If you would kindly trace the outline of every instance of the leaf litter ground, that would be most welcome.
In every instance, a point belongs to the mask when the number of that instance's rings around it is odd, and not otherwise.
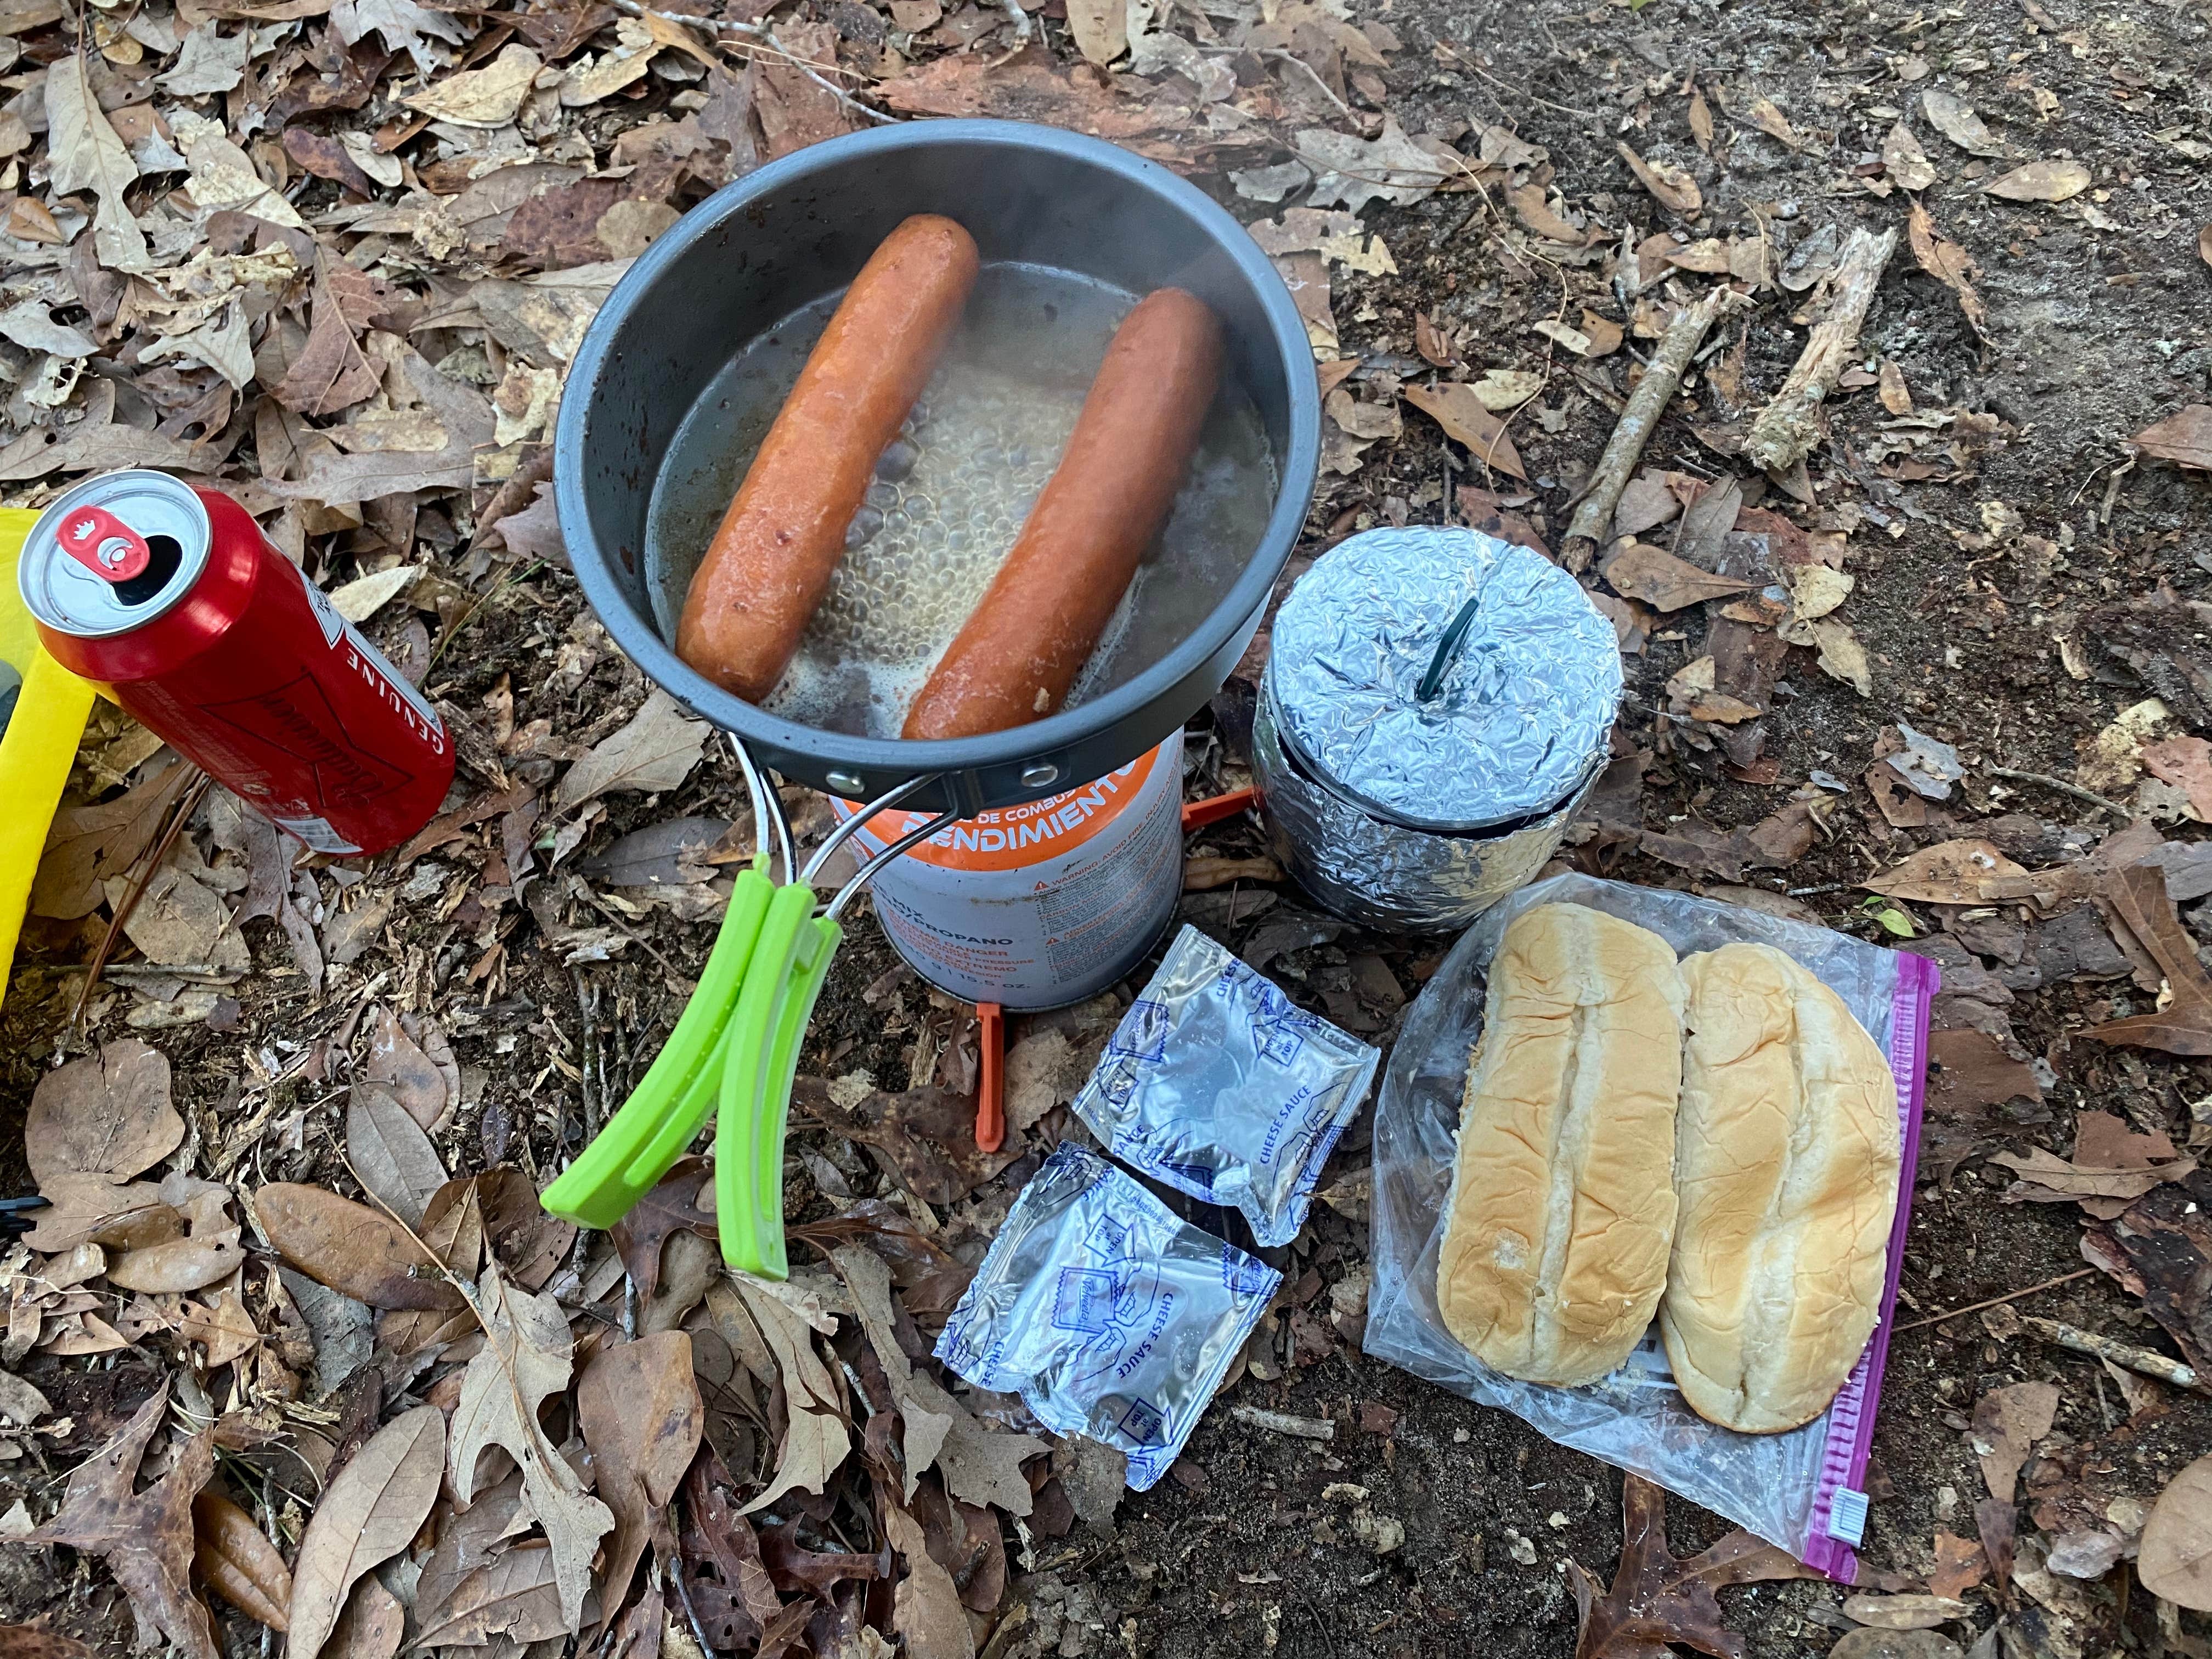
[[[1808,19],[1786,8],[1135,5],[572,4],[446,12],[398,0],[62,9],[0,7],[0,226],[9,238],[0,481],[29,506],[90,468],[163,465],[229,487],[447,712],[463,787],[407,849],[362,872],[295,854],[110,711],[88,732],[1,1019],[10,1176],[55,1200],[9,1268],[0,1534],[72,1539],[0,1548],[0,1611],[24,1652],[122,1651],[143,1621],[192,1647],[199,1589],[227,1652],[260,1652],[264,1617],[327,1652],[564,1650],[578,1630],[620,1652],[1035,1653],[1646,1652],[1666,1638],[1751,1654],[2071,1653],[2200,1642],[2207,1531],[2205,1403],[2145,1371],[2212,1358],[2206,981],[2206,532],[2212,410],[2212,125],[2179,68],[2207,50],[2202,17],[2026,1]],[[709,187],[889,111],[891,114],[1012,114],[1094,130],[1186,171],[1246,220],[1293,287],[1329,394],[1324,479],[1293,569],[1352,529],[1451,519],[1561,553],[1575,494],[1674,312],[1719,283],[1752,301],[1715,331],[1642,457],[1585,576],[1630,653],[1618,757],[1563,854],[1578,866],[1814,918],[1941,961],[1937,1077],[1856,1594],[1731,1566],[1676,1593],[1683,1563],[1751,1560],[1717,1520],[1677,1504],[1673,1555],[1651,1494],[1617,1474],[1363,1358],[1367,1145],[1354,1127],[1270,1315],[1169,1482],[1116,1505],[1119,1471],[1073,1446],[1036,1453],[1018,1407],[947,1388],[926,1350],[1013,1193],[1072,1123],[1066,1105],[1129,992],[1014,1027],[1012,1160],[963,1149],[975,1024],[901,968],[862,915],[817,1017],[790,1179],[800,1279],[780,1290],[721,1275],[691,1169],[611,1243],[546,1221],[533,1194],[644,1070],[679,1007],[750,830],[728,759],[611,649],[563,573],[544,441],[578,334],[621,266]],[[1374,936],[1311,913],[1243,823],[1196,838],[1183,913],[1336,1022],[1387,1043],[1442,942]],[[1740,458],[1858,225],[1901,232],[1806,467],[1770,480]],[[1256,652],[1194,731],[1194,795],[1240,784]],[[77,1024],[86,964],[137,894]]]

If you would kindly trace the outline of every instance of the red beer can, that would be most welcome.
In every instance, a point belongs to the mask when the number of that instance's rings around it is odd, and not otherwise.
[[[49,653],[76,675],[107,684],[119,706],[273,823],[319,852],[372,855],[401,843],[437,812],[455,771],[452,744],[428,701],[337,611],[326,595],[268,543],[250,515],[231,498],[152,471],[127,470],[91,478],[66,491],[41,514],[19,557],[19,587]]]

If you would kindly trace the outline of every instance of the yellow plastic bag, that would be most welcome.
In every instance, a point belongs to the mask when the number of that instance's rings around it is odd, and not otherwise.
[[[0,999],[4,999],[12,960],[40,856],[95,694],[93,685],[63,669],[40,647],[32,618],[21,604],[15,576],[17,556],[39,514],[30,510],[0,508],[0,659],[21,676],[21,687],[12,718],[0,738]]]

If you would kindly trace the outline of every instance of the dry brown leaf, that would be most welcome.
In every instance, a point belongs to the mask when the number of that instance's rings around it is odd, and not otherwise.
[[[395,1659],[405,1633],[405,1608],[374,1576],[363,1576],[347,1599],[344,1611],[326,1641],[321,1659]]]
[[[1881,875],[1862,884],[1865,889],[1893,898],[1931,903],[1973,904],[1983,902],[1984,883],[2027,873],[1986,840],[1964,838],[1939,843],[1912,854]]]
[[[772,160],[851,131],[860,123],[846,105],[805,70],[807,64],[835,64],[838,35],[835,27],[825,22],[799,21],[782,23],[778,36],[789,57],[779,53],[758,60],[758,80],[754,85],[755,112],[766,144],[765,159]],[[988,59],[966,58],[973,80],[996,80],[981,73]],[[1096,79],[1095,71],[1076,65],[1075,75]],[[939,64],[963,60],[940,58]]]
[[[1911,131],[1901,121],[1894,125],[1884,141],[1882,155],[1886,173],[1899,187],[1915,191],[1923,190],[1936,181],[1939,173]]]
[[[1878,373],[1878,396],[1887,413],[1900,416],[1912,412],[1913,404],[1910,391],[1901,369],[1893,358],[1883,357]]]
[[[408,1114],[426,1131],[437,1131],[459,1105],[459,1074],[442,1032],[425,1015],[401,1015],[380,1007],[371,1025],[368,1048],[359,1075],[366,1080],[391,1086]]]
[[[2051,1431],[2059,1399],[2059,1389],[2051,1383],[2028,1382],[1990,1390],[1977,1401],[1973,1413],[1973,1445],[1992,1498],[2005,1504],[2014,1502],[2018,1475],[2036,1441]]]
[[[1091,63],[1104,68],[1128,50],[1127,0],[1068,0],[1066,10],[1069,32],[1083,56]]]
[[[1581,309],[1580,330],[1589,343],[1583,355],[1594,359],[1605,357],[1618,350],[1624,343],[1626,333],[1622,325],[1585,307]]]
[[[2197,240],[2197,247],[2201,258],[2209,266],[2212,266],[2212,222],[2209,222],[2200,229]]]
[[[1899,1632],[1935,1629],[1948,1622],[1971,1618],[1974,1611],[1972,1603],[1934,1595],[1858,1595],[1846,1597],[1842,1609],[1845,1616],[1874,1629]]]
[[[450,1311],[460,1308],[465,1298],[422,1246],[384,1214],[319,1188],[292,1183],[271,1183],[254,1194],[255,1207],[273,1246],[295,1267],[326,1287],[377,1308]]]
[[[70,1638],[29,1626],[0,1626],[0,1659],[98,1659],[93,1650]]]
[[[2014,1060],[1994,1037],[1977,1029],[1966,1028],[1929,1033],[1929,1103],[1939,1109],[1964,1115],[2022,1097],[2040,1103],[2043,1091],[2035,1073],[2026,1062]],[[1893,779],[1894,773],[1884,765],[1869,771],[1887,773]]]
[[[488,129],[501,127],[514,121],[543,63],[538,53],[518,43],[509,42],[487,67],[455,73],[409,96],[403,101],[432,118],[462,126]]]
[[[2115,1215],[2130,1202],[2166,1182],[2184,1179],[2198,1167],[2194,1157],[2146,1167],[2072,1162],[2039,1147],[2025,1153],[1997,1152],[1990,1160],[2011,1169],[2020,1176],[2003,1194],[2007,1202],[2063,1202],[2087,1200],[2116,1200]]]
[[[684,1481],[679,1566],[690,1604],[718,1651],[756,1651],[764,1632],[786,1613],[763,1563],[758,1540],[750,1522],[732,1507],[727,1491],[735,1485],[719,1456],[709,1448],[700,1452]]]
[[[441,1647],[449,1653],[483,1646],[496,1636],[512,1644],[531,1644],[572,1634],[575,1626],[562,1616],[556,1582],[556,1560],[546,1541],[535,1539],[505,1549],[470,1575],[416,1634],[419,1646]]]
[[[1632,542],[1610,556],[1601,565],[1600,573],[1619,594],[1670,612],[1707,599],[1744,592],[1758,585],[1751,580],[1716,575],[1656,547]]]
[[[659,1511],[669,1504],[697,1450],[703,1427],[703,1407],[694,1375],[691,1338],[672,1329],[604,1348],[586,1364],[576,1389],[579,1425],[592,1455],[597,1490],[614,1513],[614,1531],[608,1543],[602,1583],[602,1627],[611,1620],[624,1599]]]
[[[214,1471],[212,1435],[204,1432],[191,1437],[165,1475],[142,1492],[133,1491],[134,1482],[149,1442],[165,1418],[170,1392],[166,1379],[118,1433],[71,1473],[61,1510],[46,1524],[10,1541],[38,1545],[61,1544],[101,1556],[130,1598],[141,1649],[152,1649],[166,1640],[192,1659],[219,1659],[209,1611],[188,1586],[193,1550],[192,1503]]]
[[[362,353],[341,308],[326,283],[319,283],[312,302],[313,324],[307,340],[279,384],[270,389],[270,395],[289,410],[319,418],[334,415],[374,395],[380,389],[380,379]]]
[[[2188,797],[2191,814],[2201,823],[2212,823],[2212,744],[2199,737],[2180,736],[2142,746],[2138,757],[2157,779],[2182,789]]]
[[[1449,381],[1431,386],[1407,386],[1403,388],[1404,398],[1427,415],[1484,465],[1526,481],[1527,475],[1504,423],[1486,407],[1473,386]]]
[[[1449,368],[1460,360],[1449,336],[1429,311],[1416,311],[1414,333],[1416,349],[1425,361],[1440,368]],[[1331,388],[1323,387],[1324,395]]]
[[[295,1659],[315,1659],[336,1626],[351,1586],[364,1574],[408,1546],[438,1498],[447,1444],[445,1417],[434,1406],[422,1406],[404,1413],[380,1430],[346,1463],[322,1495],[310,1520],[295,1564],[288,1652]]]
[[[245,1261],[240,1227],[231,1225],[125,1252],[110,1262],[106,1277],[118,1289],[158,1294],[183,1292],[204,1289],[231,1276]]]
[[[2212,1611],[2212,1455],[2185,1467],[2163,1490],[2142,1529],[2136,1571],[2145,1589],[2162,1600],[2200,1612]]]
[[[197,1539],[195,1566],[203,1580],[248,1616],[281,1633],[288,1629],[293,1577],[282,1556],[242,1508],[220,1492],[211,1489],[202,1491],[191,1506]]]
[[[894,1631],[902,1638],[904,1650],[917,1659],[974,1659],[975,1650],[972,1633],[952,1576],[928,1553],[925,1529],[907,1510],[895,1504],[884,1504],[884,1522],[888,1542],[905,1559],[908,1577],[896,1589],[892,1620]]]
[[[1694,141],[1702,153],[1711,155],[1715,132],[1715,125],[1710,106],[1700,89],[1692,82],[1689,89],[1686,117]]]
[[[2068,200],[2089,187],[2093,179],[2087,164],[2071,159],[2035,161],[2006,173],[1984,186],[1985,193],[2008,200],[2055,203]]]
[[[1583,231],[1551,210],[1544,186],[1532,182],[1517,186],[1507,192],[1509,203],[1524,227],[1539,236],[1571,245],[1578,245],[1583,240]]]
[[[1767,97],[1761,95],[1753,98],[1745,107],[1743,118],[1759,130],[1794,149],[1804,147],[1811,141],[1795,128],[1778,107]]]
[[[349,1091],[345,1131],[348,1160],[362,1185],[410,1227],[421,1223],[429,1200],[450,1179],[429,1138],[391,1085],[363,1078]]]
[[[973,1133],[975,1104],[972,1094],[928,1085],[906,1091],[868,1092],[848,1107],[821,1080],[801,1079],[793,1091],[794,1107],[842,1135],[876,1147],[892,1162],[903,1185],[926,1201],[946,1205],[958,1201],[1021,1156],[1018,1146],[1005,1145],[988,1153],[975,1146]]]
[[[636,714],[573,765],[562,780],[555,795],[557,810],[569,811],[602,794],[613,792],[662,793],[679,787],[700,758],[711,728],[690,716],[667,692],[655,686]]]
[[[1616,149],[1650,194],[1662,205],[1686,218],[1696,217],[1702,210],[1702,195],[1695,180],[1686,169],[1667,163],[1650,161],[1624,142],[1617,142]]]
[[[1018,1516],[1030,1514],[1034,1498],[1021,1465],[1048,1449],[1043,1443],[1027,1434],[986,1429],[926,1370],[914,1367],[896,1341],[890,1267],[874,1251],[854,1243],[833,1249],[830,1257],[852,1294],[862,1326],[889,1382],[904,1426],[905,1501],[913,1501],[917,1478],[932,1467],[940,1465],[947,1490],[957,1500],[997,1507]]]
[[[693,1156],[679,1159],[657,1185],[612,1227],[610,1234],[642,1302],[652,1302],[659,1288],[665,1242],[672,1233],[686,1230],[703,1238],[719,1238],[718,1224],[712,1209],[701,1207],[702,1198],[710,1198],[711,1166],[702,1158]]]
[[[2152,459],[2172,461],[2185,468],[2212,471],[2212,405],[2192,404],[2136,434],[2132,441]]]
[[[170,1063],[161,1052],[136,1039],[122,1039],[46,1074],[39,1082],[26,1116],[23,1146],[26,1161],[40,1193],[60,1212],[88,1215],[107,1214],[145,1201],[127,1193],[125,1183],[174,1150],[184,1137],[185,1123],[172,1105]]]
[[[206,1367],[210,1371],[236,1360],[256,1347],[261,1339],[259,1331],[234,1289],[225,1289],[211,1308],[190,1302],[180,1303],[179,1332],[185,1340],[204,1345]]]
[[[522,1469],[525,1508],[537,1518],[551,1547],[551,1568],[558,1589],[561,1617],[566,1630],[578,1629],[598,1541],[615,1523],[608,1506],[586,1493],[575,1472],[547,1437],[537,1414],[544,1398],[567,1388],[572,1370],[574,1345],[565,1316],[553,1298],[507,1287],[496,1262],[487,1265],[473,1299],[486,1333],[483,1347],[468,1364],[453,1416],[449,1460],[454,1494],[465,1504],[474,1494],[480,1453],[495,1444],[506,1449]]]
[[[1963,1539],[1938,1526],[1934,1534],[1934,1551],[1936,1565],[1929,1579],[1930,1593],[1942,1597],[1955,1597],[1982,1583],[1989,1570],[1986,1554],[1978,1540]]]
[[[1978,336],[1987,334],[1987,307],[1972,285],[1971,278],[1978,273],[1977,266],[1963,247],[1942,235],[1922,203],[1913,200],[1908,221],[1909,240],[1919,266],[1953,290],[1968,322]]]
[[[1354,214],[1375,199],[1407,206],[1423,200],[1455,177],[1450,163],[1416,144],[1403,131],[1394,115],[1386,114],[1378,134],[1370,140],[1322,129],[1304,129],[1291,135],[1292,148],[1316,175],[1309,204],[1316,208],[1339,204]]]
[[[767,1486],[739,1511],[748,1515],[764,1509],[788,1491],[819,1492],[848,1454],[851,1443],[841,1394],[835,1379],[813,1347],[808,1322],[768,1288],[743,1273],[731,1275],[745,1310],[775,1361],[787,1403],[787,1426],[774,1474]]]
[[[138,177],[138,168],[105,113],[93,88],[82,52],[67,50],[46,72],[44,98],[47,131],[48,185],[58,196],[90,189],[98,202],[94,222],[94,245],[100,264],[112,271],[143,271],[153,263],[147,242],[125,199],[125,191]]]
[[[2002,156],[2005,150],[1971,105],[1950,92],[1932,87],[1923,89],[1922,96],[1923,110],[1932,125],[1954,143],[1972,154],[1987,157]]]
[[[2111,873],[2100,886],[2100,898],[2164,975],[2170,997],[2153,1012],[2109,1022],[2089,1029],[2085,1035],[2100,1042],[2147,1047],[2191,1056],[2212,1054],[2212,979],[2197,957],[2194,939],[2180,923],[2161,866],[2141,864]]]
[[[1578,1607],[1580,1629],[1574,1659],[1656,1659],[1674,1642],[1721,1656],[1742,1653],[1742,1639],[1726,1626],[1714,1590],[1733,1584],[1813,1576],[1784,1551],[1738,1528],[1693,1559],[1680,1559],[1671,1554],[1664,1533],[1664,1494],[1660,1488],[1632,1474],[1624,1477],[1624,1546],[1612,1588],[1601,1598],[1592,1577],[1575,1562],[1568,1565]]]
[[[70,921],[90,913],[103,902],[105,880],[125,874],[154,842],[175,801],[199,775],[196,766],[173,763],[136,785],[114,801],[63,808],[52,823],[31,894],[30,910],[36,915]]]

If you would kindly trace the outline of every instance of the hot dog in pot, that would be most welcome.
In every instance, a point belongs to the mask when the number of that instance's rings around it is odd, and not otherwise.
[[[691,581],[678,631],[677,652],[685,662],[740,698],[758,702],[782,678],[845,550],[846,537],[879,461],[926,386],[963,311],[980,266],[976,246],[963,228],[947,217],[920,214],[906,220],[878,247],[841,302],[771,427]]]
[[[1206,303],[1180,289],[1163,289],[1146,297],[1127,316],[1107,350],[1062,458],[999,573],[911,705],[902,733],[907,738],[945,738],[996,732],[1034,720],[1060,708],[1170,514],[1213,396],[1223,350],[1221,324]]]

